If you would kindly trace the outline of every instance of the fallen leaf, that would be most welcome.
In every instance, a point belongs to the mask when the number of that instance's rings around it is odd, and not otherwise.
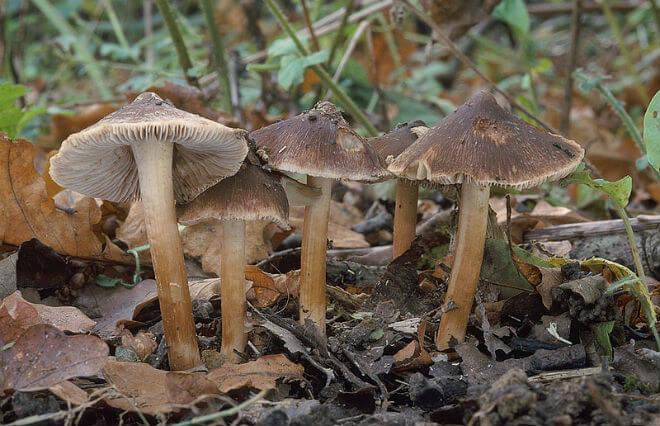
[[[0,378],[3,382],[1,388],[5,390],[26,391],[34,391],[46,389],[70,378],[95,375],[99,372],[107,360],[109,350],[107,344],[97,337],[90,335],[82,335],[68,336],[63,332],[48,324],[39,324],[26,329],[10,349],[0,352],[1,361]]]
[[[110,104],[94,104],[82,108],[73,114],[53,114],[51,118],[51,123],[50,130],[47,135],[38,140],[38,145],[45,148],[54,149],[58,148],[62,141],[72,134],[80,131],[94,124],[105,116],[116,110],[116,107]]]
[[[123,347],[127,347],[133,349],[141,361],[143,361],[157,349],[156,337],[151,332],[139,331],[135,336],[128,330],[123,330],[121,334],[121,343]]]
[[[400,372],[418,369],[433,364],[433,360],[428,352],[424,347],[424,338],[427,324],[426,320],[422,320],[417,328],[417,340],[412,341],[393,356],[394,362],[394,370]]]
[[[290,271],[285,274],[270,274],[265,272],[253,265],[246,265],[246,280],[252,281],[252,285],[247,294],[247,299],[258,308],[269,307],[273,305],[282,297],[286,297],[297,298],[300,284],[300,271],[296,270]]]
[[[121,362],[110,359],[103,368],[103,375],[107,382],[116,390],[117,394],[105,398],[105,402],[112,407],[127,411],[137,411],[152,415],[163,414],[178,411],[181,407],[177,405],[189,403],[201,395],[219,393],[216,385],[207,379],[203,373],[168,372],[156,369],[145,363]]]
[[[44,181],[37,173],[34,166],[37,150],[34,145],[24,140],[11,141],[4,135],[0,135],[0,199],[4,200],[0,206],[0,241],[10,245],[18,246],[25,241],[35,238],[59,253],[65,255],[98,259],[127,261],[120,250],[108,241],[104,241],[94,234],[94,227],[101,221],[101,211],[94,198],[84,198],[76,204],[75,213],[67,213],[56,209],[54,202],[47,194]]]
[[[553,301],[552,294],[552,290],[562,284],[563,277],[562,276],[561,268],[545,268],[541,267],[539,268],[541,275],[541,283],[535,287],[537,292],[540,293],[543,304],[547,309],[551,308]]]
[[[362,248],[370,246],[363,235],[351,230],[351,226],[355,225],[363,220],[363,215],[357,208],[340,203],[333,200],[330,207],[328,230],[328,240],[332,241],[333,248]],[[290,212],[289,221],[292,227],[296,229],[298,233],[302,233],[304,218],[304,207],[291,207]]]
[[[14,293],[2,300],[0,307],[0,341],[9,342],[15,340],[26,330],[34,325],[41,324],[49,324],[62,331],[74,333],[85,333],[91,331],[96,324],[77,308],[68,306],[61,306],[55,307],[31,303],[22,298],[21,291],[15,291]]]
[[[303,380],[304,369],[301,365],[291,362],[284,354],[276,354],[263,356],[254,361],[242,364],[226,364],[219,368],[210,371],[206,377],[217,385],[222,392],[227,392],[243,388],[252,388],[260,390],[272,389],[275,388],[277,380],[282,379],[292,379]]]

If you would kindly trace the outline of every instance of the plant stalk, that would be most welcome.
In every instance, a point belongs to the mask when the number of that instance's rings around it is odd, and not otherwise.
[[[155,0],[169,33],[176,50],[179,63],[184,73],[187,82],[191,85],[199,88],[199,83],[196,77],[192,76],[190,72],[193,67],[190,57],[174,15],[170,7],[168,0]]]
[[[412,182],[402,179],[398,179],[396,185],[396,194],[395,209],[393,231],[393,259],[398,257],[409,249],[416,234],[417,208],[418,192],[419,184],[416,182]]]
[[[490,192],[489,187],[471,183],[463,183],[461,188],[458,227],[456,234],[456,245],[453,265],[443,308],[443,312],[436,338],[436,346],[438,350],[447,350],[454,341],[459,343],[464,340],[470,314],[479,280],[485,245],[488,218],[489,198]]]
[[[239,362],[240,358],[235,351],[240,353],[244,352],[247,339],[244,326],[246,311],[245,268],[245,222],[241,220],[227,220],[222,222],[223,236],[221,251],[221,277],[220,292],[221,298],[222,332],[221,352],[231,362]]]
[[[232,115],[234,114],[234,110],[232,102],[231,87],[223,39],[218,29],[214,19],[213,8],[210,0],[200,0],[200,3],[210,35],[212,46],[212,51],[217,75],[222,87],[222,105],[226,112]]]

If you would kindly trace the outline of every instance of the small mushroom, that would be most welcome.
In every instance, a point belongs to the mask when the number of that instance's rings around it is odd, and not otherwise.
[[[346,179],[369,182],[376,181],[390,175],[381,165],[377,154],[364,139],[352,131],[337,108],[331,102],[320,102],[313,109],[299,115],[252,132],[249,136],[255,141],[260,157],[267,158],[270,166],[281,171],[307,175],[307,185],[318,188],[321,194],[318,200],[305,207],[301,261],[300,312],[300,321],[303,325],[310,319],[321,335],[325,335],[326,295],[326,261],[327,235],[332,181],[336,179]]]
[[[517,189],[531,188],[545,182],[559,179],[574,171],[583,158],[584,150],[575,142],[559,136],[540,131],[499,106],[490,93],[483,91],[473,97],[437,125],[429,130],[390,164],[389,171],[400,177],[439,184],[461,184],[459,216],[453,267],[444,304],[444,309],[436,339],[437,350],[447,349],[452,338],[459,342],[463,341],[479,278],[484,250],[490,193],[489,186],[496,186]]]
[[[153,93],[146,92],[140,95],[131,103],[104,118],[94,125],[67,138],[56,155],[51,159],[50,174],[59,185],[89,196],[115,202],[128,202],[141,198],[144,206],[145,222],[156,278],[170,365],[175,371],[195,367],[200,361],[181,242],[178,232],[175,211],[175,202],[187,202],[220,180],[237,172],[248,151],[245,130],[231,129],[213,121],[179,110]]]
[[[417,207],[419,183],[416,181],[398,177],[396,185],[396,195],[393,234],[393,258],[396,258],[409,249],[416,235]],[[411,123],[405,123],[379,137],[369,139],[369,143],[377,152],[383,163],[387,164],[391,162],[429,129],[423,121],[418,120]]]
[[[192,225],[209,219],[222,220],[223,239],[221,247],[220,286],[222,325],[221,353],[233,362],[238,361],[237,352],[244,352],[247,339],[244,325],[246,309],[245,280],[245,221],[269,220],[286,226],[289,206],[286,195],[278,178],[263,170],[260,166],[251,164],[246,161],[236,175],[225,179],[203,193],[191,202],[177,208],[179,220],[183,225]]]

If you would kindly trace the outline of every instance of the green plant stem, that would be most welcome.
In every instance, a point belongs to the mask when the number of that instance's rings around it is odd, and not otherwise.
[[[647,294],[646,288],[647,284],[644,270],[633,229],[626,211],[625,208],[614,202],[618,215],[622,218],[636,271],[639,285],[643,286],[643,291]],[[656,342],[657,349],[660,351],[660,336],[655,325],[656,318],[652,311],[654,307],[647,296],[648,307],[642,300],[640,303],[647,319],[648,324]]]
[[[227,63],[225,53],[224,42],[215,22],[213,14],[213,9],[211,0],[200,0],[200,3],[210,35],[212,44],[214,63],[219,81],[222,87],[222,101],[223,107],[228,113],[233,115],[234,111],[231,93],[231,87]]]
[[[200,425],[216,421],[222,418],[229,417],[240,413],[240,411],[252,404],[262,399],[267,394],[269,390],[262,390],[255,396],[229,409],[214,413],[193,418],[187,421],[176,423],[173,426],[185,426]]]
[[[118,19],[117,15],[113,6],[111,0],[103,0],[103,6],[105,9],[107,14],[116,37],[121,47],[127,51],[130,51],[130,47],[121,25]]]
[[[630,54],[630,50],[626,45],[620,26],[615,16],[609,3],[610,0],[601,0],[601,6],[604,14],[608,22],[608,25],[616,40],[620,54],[623,56],[628,75],[633,79],[635,87],[641,98],[644,103],[648,103],[650,99],[648,94],[635,68],[634,62]]]
[[[85,40],[78,36],[73,28],[56,8],[47,0],[31,0],[35,5],[49,21],[61,34],[69,37],[74,40],[74,48],[77,55],[79,57],[91,79],[96,86],[100,97],[104,100],[112,97],[112,92],[106,84],[106,79],[103,75],[89,50],[87,48]]]
[[[349,0],[345,7],[346,9],[341,21],[341,22],[331,46],[330,51],[326,65],[328,67],[330,67],[334,61],[337,50],[344,38],[344,31],[348,23],[349,18],[354,6],[355,0]]]
[[[656,30],[658,34],[657,37],[660,38],[660,8],[658,5],[657,0],[649,0],[649,2],[654,13],[654,15],[656,26]]]
[[[181,33],[173,13],[170,7],[168,0],[155,0],[167,28],[176,50],[179,63],[184,73],[187,83],[193,86],[199,87],[199,83],[196,77],[189,74],[193,66]]]
[[[319,77],[324,85],[331,91],[342,105],[368,132],[372,136],[377,136],[379,133],[366,116],[340,86],[334,82],[329,73],[320,65],[313,65],[311,68]],[[296,33],[279,7],[274,0],[264,0],[271,12],[283,29],[292,40],[301,54],[305,56],[309,55],[308,51],[296,34]]]

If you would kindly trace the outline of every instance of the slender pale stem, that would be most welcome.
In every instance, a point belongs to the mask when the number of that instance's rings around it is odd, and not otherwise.
[[[165,335],[167,340],[170,367],[174,370],[183,370],[198,366],[200,359],[192,312],[192,308],[184,262],[184,255],[176,220],[172,174],[173,144],[155,141],[143,141],[132,146],[133,152],[138,168],[141,195],[144,208],[145,224],[151,252],[153,267],[156,277],[160,307]]]
[[[316,326],[321,335],[325,336],[326,292],[326,256],[328,223],[331,195],[332,179],[308,176],[307,185],[320,189],[321,194],[318,200],[305,208],[301,260],[301,279],[299,301],[300,305],[300,322],[304,325],[309,318]]]
[[[393,253],[393,258],[396,258],[409,249],[416,234],[417,206],[418,194],[418,183],[404,180],[398,178],[396,186],[396,199],[394,220]]]
[[[490,192],[488,187],[470,183],[464,183],[461,188],[460,207],[453,266],[443,309],[443,313],[436,338],[436,346],[438,350],[448,349],[452,338],[459,342],[464,340],[465,334],[479,279],[484,251],[488,217],[489,197]]]
[[[245,222],[240,220],[228,220],[223,222],[223,238],[221,252],[221,291],[222,334],[221,351],[232,363],[241,360],[235,351],[244,352],[247,339],[244,326],[246,311],[245,270]]]

